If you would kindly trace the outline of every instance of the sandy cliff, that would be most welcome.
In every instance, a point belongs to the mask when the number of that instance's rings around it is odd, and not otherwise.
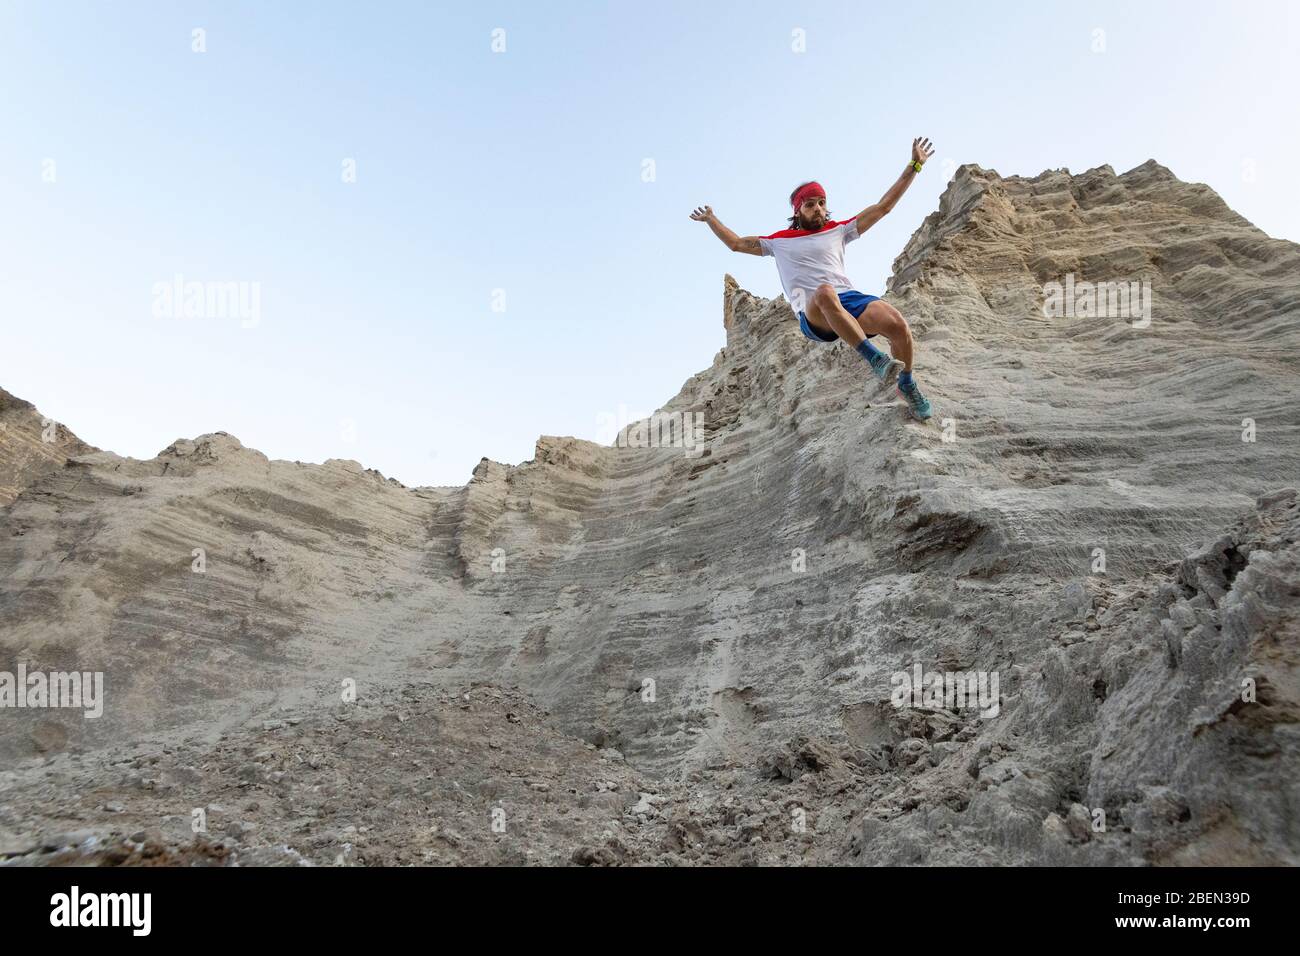
[[[407,488],[349,460],[313,465],[271,460],[222,433],[177,442],[148,462],[90,449],[64,432],[44,443],[30,408],[0,394],[0,667],[105,672],[104,717],[50,709],[0,710],[0,850],[35,859],[91,835],[140,836],[112,848],[110,859],[194,854],[190,809],[216,803],[232,820],[213,859],[267,853],[311,861],[850,862],[1297,863],[1300,534],[1300,246],[1264,236],[1212,193],[1151,161],[1126,173],[1049,171],[1028,180],[965,165],[896,260],[887,296],[913,323],[920,379],[937,408],[928,426],[910,421],[892,395],[875,392],[852,350],[805,341],[787,307],[724,282],[725,348],[661,410],[703,425],[692,447],[646,447],[644,422],[612,448],[560,436],[539,438],[534,459],[516,467],[483,460],[465,488]],[[996,716],[961,707],[890,705],[896,674],[922,672],[997,674]],[[1080,290],[1114,281],[1139,289],[1124,316]],[[526,829],[492,832],[495,806],[529,817]],[[1043,314],[1054,282],[1072,293],[1069,314]],[[341,795],[368,780],[385,799],[358,803]],[[358,704],[339,702],[344,681],[356,682]]]

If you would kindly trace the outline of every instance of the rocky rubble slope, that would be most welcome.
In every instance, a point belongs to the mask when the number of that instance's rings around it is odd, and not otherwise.
[[[724,284],[726,347],[661,410],[702,423],[701,443],[648,442],[641,422],[612,447],[547,436],[522,466],[483,461],[465,488],[406,488],[350,461],[310,465],[270,460],[223,433],[175,443],[150,462],[79,448],[5,471],[14,498],[0,514],[0,668],[103,671],[106,711],[98,720],[51,708],[0,711],[0,833],[17,861],[88,852],[124,862],[191,859],[190,810],[221,806],[220,850],[204,835],[202,859],[265,859],[343,862],[703,862],[1026,863],[1295,862],[1297,518],[1300,248],[1258,232],[1208,190],[1149,162],[1118,177],[1110,168],[1021,179],[965,165],[896,261],[886,296],[913,322],[920,379],[937,407],[930,425],[912,422],[892,396],[874,391],[853,351],[803,340],[787,306]],[[1044,314],[1045,289],[1069,281],[1146,283],[1151,321],[1141,314]],[[996,674],[995,707],[891,699],[900,675]],[[464,736],[458,700],[475,689],[528,724],[483,717],[520,746]],[[373,781],[373,796],[342,794],[336,776]],[[509,839],[490,828],[492,809],[504,811]],[[114,760],[159,783],[142,788]],[[450,828],[460,845],[425,837]]]

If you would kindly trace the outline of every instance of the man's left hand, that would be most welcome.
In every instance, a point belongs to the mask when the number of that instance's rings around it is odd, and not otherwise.
[[[929,158],[933,155],[934,151],[932,144],[927,138],[919,137],[913,140],[912,151],[912,160],[923,164]]]

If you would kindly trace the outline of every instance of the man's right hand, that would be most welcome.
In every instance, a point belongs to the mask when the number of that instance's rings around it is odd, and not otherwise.
[[[762,249],[758,237],[739,237],[715,217],[711,207],[707,206],[697,207],[689,217],[694,220],[706,222],[717,237],[732,250],[754,255],[762,255]]]

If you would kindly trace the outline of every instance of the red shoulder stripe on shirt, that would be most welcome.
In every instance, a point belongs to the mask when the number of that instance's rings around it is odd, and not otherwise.
[[[807,236],[817,235],[840,226],[846,225],[850,220],[843,221],[828,221],[820,230],[814,231],[798,229],[790,229],[782,230],[767,236],[758,237],[766,239],[793,238]]]

